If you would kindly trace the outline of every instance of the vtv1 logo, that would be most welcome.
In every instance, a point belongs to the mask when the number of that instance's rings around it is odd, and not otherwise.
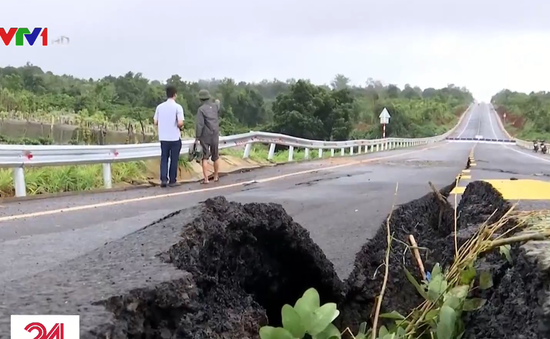
[[[80,339],[80,315],[11,315],[11,339]]]
[[[15,46],[23,46],[25,38],[30,46],[33,46],[40,36],[42,41],[42,46],[48,46],[48,28],[34,28],[32,32],[27,28],[16,28],[12,27],[7,30],[4,28],[0,28],[0,37],[3,42],[5,46],[9,46],[15,36]]]

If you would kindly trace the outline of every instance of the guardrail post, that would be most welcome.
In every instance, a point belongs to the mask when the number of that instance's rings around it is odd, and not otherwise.
[[[244,153],[243,155],[243,159],[245,159],[249,158],[250,153],[251,149],[252,143],[247,143],[245,147]]]
[[[309,159],[309,148],[305,148],[305,152],[304,157],[305,159]]]
[[[268,160],[272,160],[273,159],[276,145],[275,143],[271,143],[270,146],[268,156]]]
[[[319,148],[318,151],[318,157],[321,158],[322,158],[323,154],[323,152],[322,148]]]
[[[335,150],[333,149],[331,149],[331,157],[334,157],[335,153]]]
[[[379,150],[379,144],[376,144],[376,150],[374,151],[378,152]]]
[[[370,146],[366,145],[365,145],[364,149],[364,153],[368,153],[368,147]]]
[[[111,167],[111,163],[103,163],[103,179],[104,187],[107,189],[111,189],[112,187],[112,182]]]
[[[22,197],[26,196],[26,186],[23,167],[17,167],[13,169],[13,176],[15,192],[15,196],[18,197]]]
[[[350,148],[350,155],[353,155],[354,154],[354,150],[352,145]]]
[[[289,162],[293,160],[293,156],[294,146],[289,146],[289,153],[288,160]]]
[[[339,155],[344,156],[345,154],[345,149],[343,148],[341,148],[341,153],[340,151],[341,154]]]

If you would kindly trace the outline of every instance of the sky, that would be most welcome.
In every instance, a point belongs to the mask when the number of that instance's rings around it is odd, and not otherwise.
[[[492,95],[504,88],[526,92],[550,89],[550,0],[464,0],[458,1],[432,0],[210,0],[206,2],[186,0],[153,1],[149,0],[32,0],[18,1],[0,0],[0,27],[48,27],[50,41],[64,35],[70,38],[69,45],[31,46],[17,47],[0,45],[0,66],[20,66],[29,61],[46,71],[86,78],[100,78],[107,75],[121,75],[129,71],[140,72],[147,78],[164,81],[175,73],[187,80],[231,77],[242,81],[259,81],[269,79],[307,78],[318,84],[329,83],[336,74],[345,74],[355,85],[363,85],[369,78],[403,86],[408,83],[422,87],[443,87],[449,84],[467,87],[479,101],[488,101]]]

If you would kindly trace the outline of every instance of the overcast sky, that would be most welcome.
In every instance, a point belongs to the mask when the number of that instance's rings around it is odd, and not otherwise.
[[[317,83],[329,83],[337,72],[346,75],[356,84],[362,84],[370,77],[401,86],[408,83],[422,87],[443,87],[450,83],[468,87],[479,100],[488,100],[491,95],[503,88],[524,91],[550,90],[550,0],[464,0],[458,1],[426,0],[210,0],[205,2],[193,0],[31,0],[19,1],[1,0],[0,25],[4,27],[49,27],[50,40],[63,35],[72,39],[67,46],[0,47],[0,65],[20,66],[28,61],[54,73],[65,73],[84,78],[123,74],[128,71],[141,72],[148,78],[163,80],[176,73],[189,80],[230,77],[240,80],[257,81],[268,79],[308,78]]]

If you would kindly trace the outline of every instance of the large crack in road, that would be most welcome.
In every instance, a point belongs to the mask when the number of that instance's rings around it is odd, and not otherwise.
[[[9,314],[81,314],[81,338],[129,338],[191,338],[195,339],[238,338],[257,338],[260,325],[280,325],[280,309],[284,303],[293,304],[308,287],[316,287],[324,301],[338,302],[341,315],[336,322],[340,328],[357,326],[362,321],[369,321],[376,296],[380,291],[386,244],[386,224],[382,224],[375,236],[366,242],[356,256],[353,271],[345,281],[340,280],[333,265],[303,227],[295,222],[280,205],[259,203],[243,204],[228,201],[223,196],[209,199],[195,207],[175,212],[140,230],[66,263],[57,268],[5,286],[1,291],[0,328],[8,329]],[[519,246],[512,246],[513,265],[509,263],[497,252],[491,252],[478,261],[478,268],[491,270],[495,286],[482,295],[489,301],[481,310],[466,314],[464,339],[511,338],[550,338],[541,320],[549,317],[543,312],[550,279]],[[454,209],[432,192],[418,199],[399,206],[391,213],[390,226],[395,239],[390,256],[390,276],[383,304],[383,312],[397,311],[406,314],[423,301],[405,277],[403,264],[420,280],[416,264],[403,243],[412,234],[420,246],[429,249],[423,253],[424,264],[428,270],[437,262],[445,266],[451,263],[454,253]],[[473,182],[468,185],[457,208],[459,246],[471,237],[482,222],[498,220],[511,207],[492,186],[485,182]],[[441,189],[440,194],[447,198],[455,183]],[[2,330],[0,338],[7,338],[8,331]],[[341,229],[345,232],[345,219]]]

